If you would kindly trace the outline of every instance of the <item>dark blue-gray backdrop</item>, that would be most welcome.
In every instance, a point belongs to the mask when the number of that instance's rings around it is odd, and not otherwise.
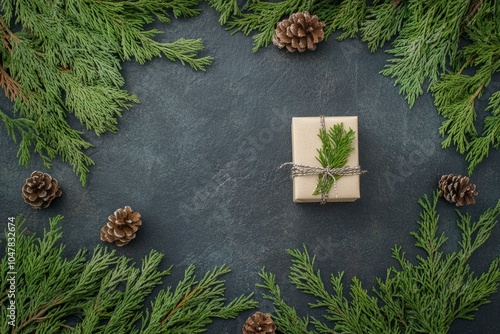
[[[375,277],[385,277],[386,269],[397,264],[391,258],[390,248],[400,244],[412,259],[418,252],[409,233],[416,230],[419,210],[418,199],[433,192],[441,175],[449,173],[464,174],[467,168],[464,158],[452,148],[443,151],[438,129],[441,123],[429,94],[422,96],[410,110],[394,81],[378,74],[390,56],[381,51],[372,55],[360,40],[337,41],[332,38],[310,53],[290,54],[271,46],[253,54],[252,39],[241,34],[232,35],[217,23],[218,14],[204,5],[202,16],[156,27],[167,32],[160,39],[166,42],[181,38],[203,38],[206,49],[203,54],[216,58],[204,74],[161,58],[142,65],[129,61],[122,66],[127,89],[141,100],[119,120],[120,133],[99,136],[85,131],[85,137],[97,146],[87,151],[96,164],[91,170],[87,186],[82,187],[70,166],[57,159],[48,171],[36,156],[28,169],[18,166],[16,155],[17,147],[8,137],[2,124],[0,164],[0,226],[4,229],[6,217],[23,213],[31,230],[41,233],[48,225],[48,218],[60,214],[64,216],[62,232],[69,256],[82,247],[92,249],[99,243],[99,230],[115,209],[128,205],[142,214],[144,224],[136,239],[117,251],[138,261],[153,248],[165,254],[163,267],[174,265],[172,277],[165,279],[165,285],[175,285],[188,265],[194,262],[200,275],[215,266],[227,264],[234,270],[226,277],[228,298],[254,291],[263,311],[272,310],[255,284],[260,282],[258,272],[264,266],[276,275],[285,297],[303,316],[310,300],[294,290],[287,278],[290,259],[285,250],[307,246],[324,276],[344,270],[346,279],[358,276],[368,290],[377,283]],[[370,172],[361,178],[362,198],[354,203],[339,203],[324,205],[291,203],[292,184],[287,172],[276,170],[280,164],[291,160],[290,119],[294,116],[322,115],[359,115],[359,148],[361,165]],[[24,205],[21,196],[21,185],[34,169],[49,172],[61,182],[64,194],[49,209],[35,211]],[[476,218],[500,198],[498,171],[500,152],[495,151],[475,170],[472,180],[480,190],[477,204],[459,211],[469,212]],[[491,304],[481,307],[474,321],[456,321],[450,333],[498,333],[500,329],[500,295],[496,293]],[[473,270],[483,271],[500,252],[500,231],[497,226],[490,239],[472,259]],[[458,235],[453,205],[440,201],[441,227],[450,238],[444,249],[455,250]],[[243,322],[254,311],[247,311],[234,320],[214,321],[207,333],[239,333]],[[498,75],[486,90],[486,94],[500,89]],[[2,98],[0,108],[11,113],[11,104]]]

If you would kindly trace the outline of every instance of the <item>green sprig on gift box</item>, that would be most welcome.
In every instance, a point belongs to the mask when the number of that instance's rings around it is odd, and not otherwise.
[[[354,149],[353,142],[355,138],[355,131],[350,128],[347,130],[344,129],[344,124],[342,123],[335,124],[327,130],[326,128],[321,128],[318,135],[322,143],[322,147],[317,149],[318,156],[316,158],[323,168],[338,168],[342,167],[347,163],[349,155]],[[318,175],[318,184],[313,194],[316,195],[323,194],[327,194],[337,179],[341,177],[340,175],[333,175],[333,177],[322,175]]]

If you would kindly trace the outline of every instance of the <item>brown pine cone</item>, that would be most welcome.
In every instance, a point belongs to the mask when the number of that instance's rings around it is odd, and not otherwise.
[[[469,183],[469,178],[465,176],[449,174],[450,175],[443,175],[440,180],[438,186],[440,190],[439,196],[444,198],[451,203],[455,203],[456,206],[462,206],[476,203],[475,202],[475,197],[479,194],[476,190],[476,185]]]
[[[324,39],[324,33],[323,28],[326,24],[322,21],[319,21],[318,16],[314,15],[312,16],[307,12],[299,12],[293,14],[287,19],[282,20],[277,24],[273,38],[273,42],[279,49],[286,47],[289,52],[294,52],[296,51],[303,52],[307,49],[314,51],[316,48],[316,44],[320,42]]]
[[[133,212],[130,206],[126,206],[122,209],[117,209],[114,213],[114,215],[109,215],[107,224],[102,227],[100,233],[100,240],[111,243],[115,242],[117,246],[121,247],[127,244],[136,237],[136,233],[140,226],[142,226],[141,216],[139,212]]]
[[[52,200],[62,195],[62,192],[56,179],[51,177],[50,175],[39,171],[34,171],[28,179],[27,178],[22,188],[22,196],[25,202],[35,209],[47,208],[51,204]]]
[[[275,334],[276,326],[269,313],[257,312],[248,318],[243,326],[242,331],[243,334]]]

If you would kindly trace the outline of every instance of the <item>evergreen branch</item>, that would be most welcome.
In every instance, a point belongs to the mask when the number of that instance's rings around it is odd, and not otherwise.
[[[340,7],[332,24],[332,30],[342,29],[344,31],[337,39],[340,41],[348,38],[352,38],[356,37],[366,16],[367,5],[365,0],[345,0],[341,3]]]
[[[288,252],[293,257],[291,269],[290,280],[299,290],[305,293],[319,298],[315,304],[310,304],[312,308],[325,307],[327,313],[324,318],[336,324],[335,330],[341,332],[364,333],[390,333],[390,329],[383,314],[379,311],[377,301],[374,297],[370,297],[365,289],[363,289],[361,283],[358,279],[354,278],[351,287],[351,306],[343,294],[344,290],[342,280],[344,273],[339,273],[338,276],[331,275],[331,281],[335,294],[332,295],[328,293],[323,283],[319,270],[314,271],[314,259],[311,260],[307,250],[304,246],[304,251],[293,250]],[[321,332],[333,331],[328,326],[315,319],[313,322],[317,328],[321,328]]]
[[[219,317],[224,319],[237,317],[241,311],[256,307],[257,303],[251,299],[252,295],[242,295],[225,303],[225,282],[218,278],[231,271],[228,267],[222,266],[206,273],[198,283],[194,275],[194,265],[189,266],[184,278],[174,290],[169,286],[160,290],[150,309],[143,312],[145,299],[152,294],[154,288],[162,284],[162,278],[170,274],[170,268],[166,270],[158,270],[163,255],[154,251],[144,258],[140,269],[135,267],[128,258],[116,256],[115,252],[97,246],[88,261],[86,249],[80,250],[71,260],[63,257],[64,245],[59,243],[62,236],[59,224],[62,216],[50,219],[50,229],[44,231],[43,237],[29,236],[23,227],[24,221],[19,216],[16,220],[16,313],[15,328],[2,321],[0,325],[0,333],[139,333],[138,324],[142,320],[142,333],[200,333],[205,331],[212,318]],[[3,306],[9,302],[8,292],[9,280],[8,243],[0,261],[0,300]],[[162,326],[159,316],[165,318],[166,310],[170,310],[168,321]],[[1,319],[8,319],[7,308],[0,308]],[[67,325],[68,318],[74,326]]]
[[[30,135],[33,130],[34,122],[24,118],[17,118],[13,119],[11,118],[0,110],[0,118],[3,122],[6,128],[7,134],[11,137],[14,142],[17,142],[17,137],[16,132],[20,134],[21,138],[25,138]]]
[[[461,154],[465,153],[469,144],[468,138],[477,134],[474,124],[476,118],[475,105],[476,99],[480,96],[489,77],[483,75],[484,71],[479,71],[472,77],[461,74],[446,74],[442,76],[442,81],[438,82],[432,89],[435,99],[435,104],[438,110],[438,113],[447,119],[443,122],[439,130],[442,136],[448,135],[442,144],[443,148],[447,148],[453,143]]]
[[[112,311],[112,315],[104,328],[104,333],[129,333],[134,327],[136,322],[141,319],[142,315],[140,311],[146,297],[150,295],[154,288],[162,283],[161,279],[165,276],[170,274],[170,269],[163,271],[158,270],[163,255],[155,251],[151,251],[149,255],[145,257],[140,270],[135,268],[129,270],[127,282],[120,303],[117,304]]]
[[[211,318],[217,317],[226,319],[236,317],[241,311],[256,307],[256,302],[251,299],[251,295],[245,296],[243,295],[224,305],[225,300],[224,295],[224,281],[219,280],[219,276],[229,273],[230,269],[226,266],[216,267],[212,271],[208,271],[202,279],[198,282],[195,276],[195,267],[192,265],[185,270],[184,278],[179,282],[174,292],[170,289],[160,292],[157,297],[152,303],[152,312],[147,314],[143,319],[141,333],[157,333],[161,332],[176,333],[200,333],[205,331],[205,327],[212,322]]]
[[[241,15],[241,11],[238,5],[238,0],[208,0],[208,5],[214,8],[218,12],[220,13],[219,23],[222,25],[226,24],[231,17]]]
[[[457,300],[457,308],[454,310],[453,317],[459,319],[473,320],[474,316],[474,312],[478,311],[479,307],[489,303],[488,297],[497,292],[498,287],[498,283],[500,280],[500,273],[498,268],[500,268],[500,257],[496,257],[491,264],[487,272],[482,274],[477,278],[472,278],[472,274],[468,279],[468,284],[467,289],[463,288]]]
[[[471,2],[470,0],[469,10],[468,10],[463,22],[462,26],[462,30],[464,30],[466,26],[470,23],[472,18],[477,14],[482,6],[483,6],[484,0],[472,0]]]
[[[195,58],[196,54],[203,49],[202,39],[193,40],[191,39],[182,39],[182,38],[174,42],[161,45],[160,49],[167,58],[172,61],[179,60],[183,65],[186,64],[190,65],[193,69],[200,70],[204,71],[206,66],[210,64],[214,57],[208,56],[199,58]]]
[[[0,65],[0,88],[4,90],[5,94],[6,97],[12,101],[18,98],[22,98],[21,92],[21,88],[18,82],[13,79],[9,75],[5,70],[3,66]]]
[[[170,43],[157,42],[153,39],[162,32],[154,29],[146,31],[145,26],[156,19],[168,23],[170,11],[176,17],[191,17],[199,14],[200,10],[194,7],[202,0],[82,1],[69,1],[62,3],[48,3],[43,1],[15,0],[2,2],[2,14],[0,20],[0,51],[2,58],[0,66],[0,86],[14,103],[14,111],[21,117],[33,122],[34,126],[23,132],[18,158],[21,165],[28,165],[31,150],[40,155],[46,167],[50,167],[52,161],[57,155],[70,164],[83,185],[93,161],[83,152],[93,146],[82,138],[82,134],[71,127],[66,120],[67,113],[73,113],[88,130],[92,130],[98,135],[107,132],[117,132],[117,117],[121,116],[122,110],[130,108],[130,103],[138,103],[137,98],[122,89],[124,83],[119,62],[135,58],[140,64],[164,54],[171,61],[179,61],[201,71],[213,60],[210,56],[198,57],[203,47],[201,40],[180,39]]]
[[[351,129],[345,131],[343,122],[333,125],[328,131],[325,129],[320,129],[318,136],[322,143],[322,148],[317,149],[318,155],[316,158],[321,165],[326,168],[338,168],[342,167],[347,163],[349,155],[354,149],[353,144],[352,144],[355,138],[355,131]],[[341,177],[341,175],[334,175],[334,178],[331,177],[325,178],[321,174],[318,178],[318,184],[313,194],[316,195],[329,192],[335,181]]]
[[[94,130],[97,135],[99,135],[107,132],[118,133],[117,121],[116,116],[121,116],[122,109],[129,109],[131,105],[125,102],[128,101],[138,103],[140,102],[135,96],[131,96],[125,91],[113,87],[101,85],[89,86],[74,84],[67,89],[65,104],[68,110],[74,114],[88,130]]]
[[[89,171],[88,166],[95,164],[83,151],[93,146],[82,138],[81,132],[74,130],[66,121],[64,116],[62,107],[59,105],[53,105],[53,110],[40,110],[41,107],[48,97],[41,95],[31,94],[29,105],[23,105],[16,100],[15,106],[20,110],[21,114],[29,115],[38,114],[37,117],[27,117],[35,120],[35,126],[37,135],[35,138],[34,152],[38,153],[42,159],[46,167],[50,168],[52,159],[59,154],[64,162],[68,162],[72,165],[74,173],[80,176],[80,180],[83,185],[86,183],[86,176]],[[26,152],[29,149],[24,146]]]
[[[500,146],[500,91],[493,94],[490,98],[487,110],[491,110],[492,116],[486,117],[481,135],[480,137],[473,137],[468,147],[468,152],[466,156],[466,159],[469,163],[468,171],[470,176],[474,169],[484,158],[488,157],[489,151],[491,147],[498,149]]]
[[[471,272],[468,262],[472,254],[488,240],[500,216],[500,199],[495,207],[487,210],[482,214],[477,222],[472,223],[469,215],[457,212],[460,219],[457,225],[461,232],[462,238],[458,245],[460,250],[444,254],[440,248],[446,240],[445,234],[437,235],[439,217],[436,210],[439,198],[437,190],[433,195],[432,200],[425,196],[418,202],[422,208],[418,231],[411,233],[416,239],[416,246],[426,250],[426,256],[417,256],[417,264],[412,263],[406,259],[399,246],[393,248],[393,257],[400,265],[399,270],[393,267],[388,269],[385,279],[377,279],[378,286],[373,289],[373,297],[363,288],[360,280],[354,277],[350,286],[350,299],[344,298],[343,273],[331,276],[330,280],[333,287],[333,294],[329,293],[324,285],[319,270],[314,269],[314,259],[310,257],[306,249],[288,251],[292,256],[291,273],[289,277],[298,290],[319,298],[315,304],[309,304],[313,308],[325,307],[324,319],[333,323],[333,328],[317,319],[313,319],[312,323],[320,333],[439,333],[447,333],[454,319],[473,319],[473,314],[480,306],[489,302],[488,297],[495,293],[500,283],[500,256],[493,260],[487,271],[477,276]],[[268,273],[262,270],[260,275],[265,283],[257,285],[272,294],[264,294],[264,298],[272,299],[275,309],[273,317],[281,320],[286,313],[286,323],[297,322],[304,318],[297,317],[294,309],[285,302],[281,296],[273,274]]]
[[[385,70],[381,71],[383,75],[396,78],[395,83],[401,85],[400,92],[405,95],[411,108],[417,97],[423,93],[422,85],[427,78],[429,82],[431,88],[439,77],[439,71],[446,69],[447,59],[453,64],[458,51],[458,43],[461,31],[460,26],[468,7],[468,3],[460,0],[446,1],[445,0],[430,3],[410,2],[408,9],[412,14],[393,43],[393,48],[387,51],[397,57],[390,60]]]
[[[112,314],[110,310],[114,309],[123,297],[124,292],[117,288],[126,284],[126,282],[129,277],[131,269],[130,264],[130,260],[124,257],[121,257],[117,259],[115,267],[111,269],[101,281],[99,290],[96,295],[95,299],[91,300],[82,307],[82,322],[76,325],[72,332],[81,333],[93,333],[102,332],[105,326],[108,322]]]
[[[435,192],[432,203],[430,201],[427,195],[424,195],[423,198],[419,200],[419,204],[422,208],[422,210],[419,214],[421,220],[416,223],[420,226],[418,232],[412,232],[409,234],[416,238],[416,246],[425,250],[429,258],[434,258],[442,245],[446,242],[447,238],[444,234],[437,236],[439,217],[437,214],[436,208],[438,203],[438,197]]]
[[[461,214],[457,209],[457,214],[461,219],[457,224],[461,231],[462,239],[459,243],[464,253],[465,259],[468,259],[480,246],[484,244],[491,235],[493,229],[496,225],[496,219],[500,214],[500,199],[494,209],[488,209],[480,218],[478,222],[472,224],[470,223],[471,217],[466,214]]]
[[[175,18],[183,17],[188,18],[198,16],[201,12],[200,8],[195,8],[200,2],[200,0],[178,0],[174,1],[170,0],[164,0],[160,2],[157,0],[148,0],[146,1],[142,0],[140,4],[137,4],[140,9],[142,6],[142,11],[146,14],[149,12],[153,14],[163,22],[169,22],[164,18],[168,18],[168,10],[171,10]],[[159,4],[162,6],[159,9]]]
[[[466,159],[469,163],[468,171],[471,175],[474,169],[488,154],[491,147],[498,149],[500,140],[500,132],[497,110],[500,104],[500,94],[495,93],[491,96],[486,110],[491,111],[493,115],[485,119],[482,132],[479,136],[475,126],[476,114],[476,102],[481,96],[484,90],[489,84],[493,75],[500,72],[500,23],[493,18],[500,14],[500,10],[487,0],[478,10],[474,9],[476,19],[468,24],[467,30],[471,43],[459,53],[464,60],[462,67],[457,73],[443,74],[440,80],[431,90],[435,98],[435,103],[439,114],[445,117],[440,130],[440,134],[446,137],[442,144],[443,147],[449,147],[452,143],[456,146],[459,153],[466,154]],[[472,75],[464,74],[465,69],[473,65],[476,69]]]
[[[313,271],[315,257],[311,259],[304,244],[304,251],[302,252],[298,250],[286,250],[292,257],[293,266],[291,268],[291,272],[289,276],[290,281],[300,290],[321,299],[329,299],[329,294],[325,293],[326,289],[322,281],[320,271]],[[315,305],[313,306],[323,306],[325,305]]]
[[[179,308],[183,307],[187,300],[200,290],[200,287],[198,286],[191,291],[183,297],[183,298],[168,314],[161,322],[161,324],[163,327],[172,316]]]
[[[366,9],[366,19],[362,24],[360,29],[362,37],[362,41],[366,42],[371,52],[374,52],[381,47],[394,36],[399,33],[408,17],[407,2],[403,2],[403,4],[398,0],[387,0],[383,3],[371,6]]]
[[[320,20],[325,22],[324,33],[326,41],[330,35],[335,31],[335,27],[333,23],[338,17],[339,10],[342,2],[341,1],[323,0],[314,1],[311,11],[317,15]]]
[[[274,306],[274,310],[273,319],[281,332],[289,334],[313,334],[316,332],[308,330],[309,324],[309,317],[299,317],[296,312],[295,308],[289,306],[282,298],[280,289],[276,282],[276,278],[274,274],[265,272],[265,268],[262,268],[258,275],[263,279],[263,284],[257,284],[255,286],[268,290],[270,294],[264,294],[263,297],[271,301]]]
[[[219,318],[224,319],[234,318],[238,316],[242,312],[246,310],[258,307],[258,302],[253,300],[253,293],[247,295],[241,295],[231,301],[212,316]]]
[[[4,50],[6,50],[9,52],[13,51],[12,50],[12,45],[13,43],[17,43],[19,42],[19,38],[10,30],[4,19],[0,17],[0,37],[2,40],[2,44],[4,48]],[[7,16],[7,10],[5,10],[6,17]],[[10,22],[10,18],[6,22]]]

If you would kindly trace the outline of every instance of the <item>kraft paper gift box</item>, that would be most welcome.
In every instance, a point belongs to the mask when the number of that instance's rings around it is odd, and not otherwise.
[[[318,136],[321,125],[321,117],[293,117],[291,126],[292,140],[292,155],[293,163],[303,165],[315,167],[322,167],[316,158],[318,154],[317,149],[321,148],[322,144]],[[328,194],[327,202],[352,202],[360,198],[360,175],[344,175],[336,180],[336,187],[332,186]],[[293,176],[293,202],[299,203],[308,202],[321,202],[322,198],[321,194],[313,195],[318,183],[318,175]],[[338,117],[324,117],[327,132],[334,124],[343,123],[344,128],[347,132],[350,128],[355,131],[355,138],[353,142],[354,149],[351,153],[345,166],[359,166],[358,145],[358,116],[340,116]]]

